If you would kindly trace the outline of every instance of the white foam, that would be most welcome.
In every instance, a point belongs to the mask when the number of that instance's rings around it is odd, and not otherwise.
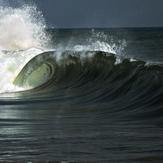
[[[4,7],[0,7],[0,35],[1,33],[0,42],[0,49],[11,50],[19,50],[28,49],[34,47],[41,47],[45,44],[45,40],[47,40],[46,34],[45,30],[46,26],[43,20],[42,14],[41,13],[37,11],[36,7],[26,6],[21,7],[23,8],[13,8],[9,7],[5,8]]]
[[[22,51],[19,51],[4,53],[1,52],[0,57],[0,78],[1,76],[0,83],[0,93],[8,92],[19,91],[24,89],[26,88],[20,88],[15,86],[13,83],[14,80],[18,74],[28,61],[32,59],[35,56],[39,54],[44,51],[38,49],[33,48],[31,49],[26,50]]]
[[[19,88],[13,85],[13,82],[15,78],[26,63],[32,58],[42,52],[47,48],[46,45],[48,45],[49,40],[45,32],[46,26],[41,13],[35,8],[37,7],[29,6],[24,6],[20,8],[13,8],[9,7],[5,8],[4,7],[0,7],[0,59],[0,93],[8,92],[17,91],[24,89],[25,88]]]

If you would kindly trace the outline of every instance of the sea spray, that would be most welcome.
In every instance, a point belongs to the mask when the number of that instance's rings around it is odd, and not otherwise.
[[[43,18],[42,14],[38,11],[36,7],[30,6],[24,6],[21,8],[16,8],[6,7],[8,8],[1,7],[0,10],[0,31],[1,35],[0,40],[0,47],[1,49],[10,50],[22,50],[31,48],[35,47],[36,48],[44,47],[47,42],[47,38],[45,30],[46,30],[46,25]]]
[[[127,45],[126,40],[123,39],[117,40],[110,35],[107,34],[103,32],[92,29],[87,33],[86,37],[84,34],[82,38],[77,37],[75,32],[72,32],[71,35],[68,36],[68,39],[66,39],[59,44],[55,43],[57,44],[55,47],[57,51],[61,51],[62,52],[67,50],[76,51],[101,51],[109,53],[112,53],[119,56],[124,54],[123,53],[123,52]]]
[[[50,41],[50,37],[47,35],[46,30],[46,25],[41,12],[37,10],[38,9],[34,6],[22,6],[21,8],[1,7],[0,8],[0,35],[1,33],[0,42],[0,74],[1,78],[0,83],[0,93],[8,92],[17,91],[24,89],[25,88],[18,88],[13,85],[13,83],[14,79],[19,72],[28,61],[35,56],[47,49]]]

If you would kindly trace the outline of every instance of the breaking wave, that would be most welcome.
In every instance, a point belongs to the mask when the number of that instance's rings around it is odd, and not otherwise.
[[[9,92],[21,90],[21,88],[18,88],[13,85],[13,81],[16,76],[18,73],[22,68],[31,58],[44,51],[50,44],[50,37],[46,32],[46,25],[41,12],[38,11],[36,7],[32,6],[22,6],[21,8],[1,7],[0,8],[0,31],[1,35],[0,40],[0,76],[5,78],[1,78],[0,83],[0,92]]]

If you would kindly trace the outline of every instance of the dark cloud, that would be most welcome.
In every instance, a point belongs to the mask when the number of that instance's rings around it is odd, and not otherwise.
[[[76,27],[134,27],[143,26],[147,27],[152,26],[163,26],[163,22],[162,18],[163,12],[162,5],[163,7],[163,0],[33,0],[33,1],[43,13],[46,20],[48,24],[57,27],[69,28]]]

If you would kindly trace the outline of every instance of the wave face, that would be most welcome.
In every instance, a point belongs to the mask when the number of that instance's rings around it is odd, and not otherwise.
[[[117,58],[115,54],[99,51],[79,51],[81,52],[69,51],[60,52],[54,51],[49,52],[45,52],[38,55],[28,62],[20,72],[14,81],[14,84],[17,86],[26,88],[28,93],[37,93],[46,96],[50,94],[55,95],[58,91],[62,90],[62,94],[61,98],[65,99],[65,93],[67,96],[67,89],[69,92],[69,96],[80,97],[78,101],[82,100],[84,105],[85,101],[86,104],[105,103],[113,102],[115,100],[120,100],[120,104],[122,99],[127,97],[131,97],[131,101],[136,102],[137,100],[139,104],[145,102],[149,104],[160,98],[162,96],[163,72],[163,68],[158,65],[147,65],[144,61],[132,60],[124,58],[120,63],[117,63]],[[58,53],[60,53],[60,57],[58,60]],[[25,92],[21,92],[22,95],[27,93]],[[74,91],[77,93],[73,95]],[[128,103],[129,101],[124,100]],[[129,103],[132,105],[132,102]]]
[[[113,107],[110,111],[116,114],[118,110],[130,108],[138,108],[134,111],[125,111],[122,116],[131,114],[132,117],[142,112],[142,116],[146,111],[150,114],[159,110],[162,104],[163,86],[163,68],[158,65],[147,65],[144,61],[132,60],[124,58],[120,63],[117,63],[117,58],[115,54],[99,51],[66,51],[62,52],[54,51],[50,51],[39,54],[27,63],[15,79],[14,84],[17,86],[26,88],[27,90],[16,94],[27,97],[24,98],[31,101],[40,100],[47,100],[51,99],[64,101],[65,104],[77,105],[86,106],[97,105],[99,104],[104,107]],[[154,107],[152,106],[159,103],[159,107]],[[61,58],[57,58],[59,52]],[[140,107],[148,105],[143,109]],[[30,98],[34,96],[34,100]]]
[[[5,162],[29,162],[43,162],[61,160],[85,162],[123,162],[127,163],[134,162],[162,162],[162,140],[163,132],[162,128],[163,120],[163,112],[162,108],[163,104],[163,51],[162,47],[163,37],[163,29],[157,29],[70,29],[46,29],[46,25],[41,13],[34,6],[24,6],[20,8],[0,8],[0,77],[0,161]]]

